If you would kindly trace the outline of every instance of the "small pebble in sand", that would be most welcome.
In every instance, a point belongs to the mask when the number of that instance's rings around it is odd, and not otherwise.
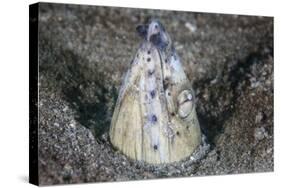
[[[255,122],[256,123],[260,123],[262,121],[263,117],[264,116],[262,112],[260,112],[256,115]]]
[[[256,140],[258,140],[258,141],[263,139],[268,136],[268,134],[264,127],[259,127],[261,128],[256,128],[254,134]]]
[[[69,109],[68,106],[66,106],[63,108],[63,112],[65,112]]]
[[[59,127],[59,124],[55,122],[54,125],[55,127]]]
[[[194,32],[195,32],[197,28],[196,25],[191,24],[190,22],[186,22],[185,25],[186,28],[190,30],[189,31],[193,33]]]
[[[75,128],[76,126],[76,122],[73,120],[71,120],[70,125],[69,123],[70,127]]]

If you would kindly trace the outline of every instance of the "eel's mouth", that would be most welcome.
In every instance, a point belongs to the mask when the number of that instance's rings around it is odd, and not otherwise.
[[[161,35],[161,33],[159,32],[155,34],[152,34],[149,38],[149,42],[150,42],[158,48],[158,49],[163,50],[168,46],[168,42],[165,41]]]
[[[161,37],[160,32],[153,34],[149,37],[149,41],[155,45],[159,44],[163,41],[161,41]]]

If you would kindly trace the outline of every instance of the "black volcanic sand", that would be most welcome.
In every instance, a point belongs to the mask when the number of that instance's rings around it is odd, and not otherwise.
[[[117,8],[108,8],[89,6],[51,4],[40,4],[39,28],[39,176],[41,185],[54,184],[105,181],[118,181],[155,178],[210,175],[273,171],[273,18],[215,14],[208,14],[184,12]],[[196,95],[196,107],[202,130],[206,136],[209,147],[207,154],[200,158],[193,157],[186,160],[168,165],[150,165],[129,159],[120,152],[113,149],[108,139],[108,132],[122,77],[126,71],[141,41],[134,30],[137,25],[143,23],[150,17],[157,18],[161,21],[171,35],[186,72],[192,82]]]

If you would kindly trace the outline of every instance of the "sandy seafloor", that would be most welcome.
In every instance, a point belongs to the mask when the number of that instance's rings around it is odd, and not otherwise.
[[[214,175],[274,171],[273,150],[273,18],[258,16],[244,16],[153,10],[118,8],[54,4],[40,4],[39,25],[39,177],[41,185],[90,182],[135,180],[157,178]],[[108,139],[108,132],[113,111],[122,79],[141,41],[135,31],[136,26],[143,23],[150,17],[159,19],[170,33],[187,75],[191,81],[196,95],[196,108],[202,130],[206,137],[209,148],[199,159],[195,157],[167,165],[150,165],[129,159],[120,152],[113,149]]]

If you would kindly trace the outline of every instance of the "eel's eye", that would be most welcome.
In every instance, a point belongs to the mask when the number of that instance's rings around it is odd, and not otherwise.
[[[183,90],[179,95],[177,99],[178,105],[178,115],[183,119],[187,118],[190,114],[192,111],[194,107],[194,102],[193,98],[194,98],[191,90]]]

